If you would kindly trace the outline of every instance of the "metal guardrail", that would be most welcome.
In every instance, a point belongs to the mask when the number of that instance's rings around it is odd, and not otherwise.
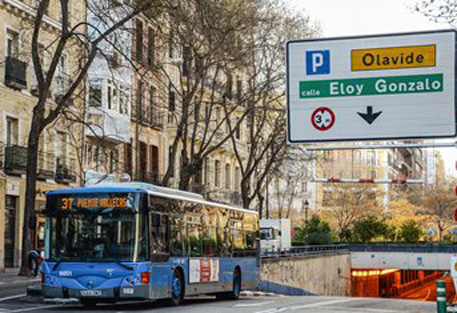
[[[355,252],[390,252],[413,253],[457,253],[457,244],[410,244],[412,245],[404,244],[340,244],[336,245],[327,245],[299,246],[291,247],[290,249],[281,251],[279,250],[261,250],[261,258],[295,257],[298,256],[321,255],[336,253]]]
[[[322,255],[340,253],[345,253],[349,252],[348,245],[311,245],[307,246],[301,246],[291,247],[290,249],[282,251],[278,250],[261,250],[261,257],[264,258],[290,257],[294,257],[316,255]]]
[[[350,244],[346,245],[351,252],[394,252],[417,253],[457,253],[457,244],[394,244]]]

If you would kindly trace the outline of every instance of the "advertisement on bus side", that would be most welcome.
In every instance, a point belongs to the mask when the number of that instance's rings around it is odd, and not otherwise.
[[[189,283],[198,283],[215,282],[219,281],[219,260],[212,258],[193,258],[189,260]]]

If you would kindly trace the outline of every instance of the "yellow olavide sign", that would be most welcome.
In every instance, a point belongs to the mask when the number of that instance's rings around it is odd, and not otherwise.
[[[352,50],[351,53],[351,65],[352,71],[386,70],[389,69],[414,68],[419,67],[434,67],[436,64],[436,45],[418,45],[416,46],[393,47],[372,49]]]

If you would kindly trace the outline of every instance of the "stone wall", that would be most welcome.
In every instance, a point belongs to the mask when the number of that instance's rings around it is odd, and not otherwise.
[[[349,296],[351,288],[351,258],[349,253],[340,253],[340,254],[300,257],[280,258],[262,259],[261,279],[267,281],[300,288],[313,294],[332,296]]]

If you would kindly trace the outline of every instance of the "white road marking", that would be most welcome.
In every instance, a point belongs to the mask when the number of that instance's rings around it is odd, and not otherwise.
[[[19,298],[26,296],[26,294],[20,294],[18,295],[10,296],[2,298],[0,298],[0,302],[9,300]]]
[[[243,304],[244,303],[239,304],[236,304],[235,307],[250,307],[261,306],[267,304],[273,303],[275,301],[268,301],[264,302],[249,303]]]
[[[398,313],[398,310],[379,309],[373,308],[354,308],[350,307],[352,308],[345,308],[350,310],[355,312],[356,311],[364,312],[369,312],[388,313]],[[339,307],[326,307],[326,309],[342,310],[341,309],[343,308]]]
[[[254,312],[256,313],[277,313],[282,312],[289,309],[287,308],[289,307],[285,307],[283,308],[273,308],[265,310],[259,311]]]
[[[63,306],[55,305],[48,305],[44,306],[34,307],[23,309],[19,309],[7,311],[7,313],[24,312],[29,311],[33,311],[42,309],[58,307],[62,307]]]
[[[351,299],[341,299],[326,301],[309,304],[294,306],[290,307],[291,310],[303,309],[320,307],[321,306],[330,305],[340,303],[348,302],[356,300],[353,298],[349,298]]]
[[[38,282],[41,280],[39,279],[32,279],[28,280],[16,280],[5,282],[0,282],[0,285],[8,284],[9,286],[9,284],[24,283],[28,284],[29,283]]]

